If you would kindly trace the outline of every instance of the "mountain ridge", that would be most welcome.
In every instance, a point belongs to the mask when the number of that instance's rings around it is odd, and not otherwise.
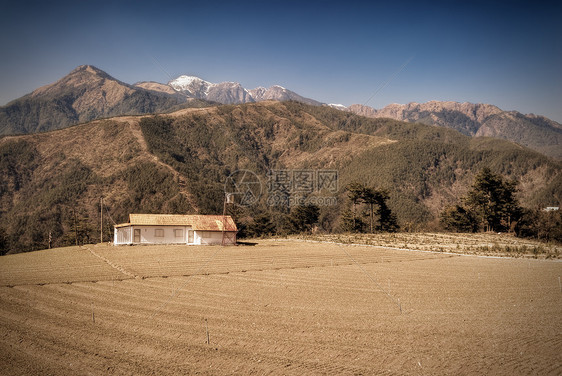
[[[127,84],[114,78],[105,72],[90,65],[81,65],[62,78],[51,84],[45,85],[22,97],[12,101],[0,108],[0,134],[33,133],[62,128],[72,125],[105,117],[132,114],[140,114],[167,111],[175,107],[188,104],[186,100],[169,94],[164,94]]]
[[[169,81],[167,85],[177,91],[190,97],[226,104],[237,104],[258,102],[268,100],[284,101],[288,100],[292,100],[312,105],[322,105],[322,103],[309,98],[304,97],[279,85],[274,85],[268,88],[262,87],[261,86],[253,89],[246,89],[239,82],[227,81],[219,83],[212,83],[196,76],[181,75],[175,79]]]
[[[516,142],[557,159],[562,159],[562,125],[543,116],[532,114],[523,114],[517,111],[505,111],[494,105],[479,103],[444,101],[431,101],[424,103],[413,102],[406,104],[390,104],[379,110],[364,105],[356,104],[349,106],[344,110],[363,116],[374,118],[389,118],[402,121],[413,122],[418,122],[423,124],[451,128],[471,137],[485,136],[504,139]]]
[[[99,239],[99,198],[103,196],[109,214],[117,223],[125,221],[129,212],[154,212],[215,214],[223,212],[224,180],[235,170],[252,170],[266,187],[268,170],[338,170],[337,206],[321,207],[320,225],[328,231],[336,229],[348,202],[344,187],[355,180],[390,191],[389,205],[404,228],[417,229],[435,219],[445,206],[457,202],[467,191],[476,172],[484,166],[519,182],[518,197],[526,207],[556,206],[562,203],[562,164],[512,142],[484,137],[469,137],[451,129],[398,121],[386,118],[371,119],[325,107],[292,102],[263,101],[255,103],[184,109],[167,114],[115,117],[43,133],[0,138],[0,227],[20,250],[44,248],[51,231],[54,245],[73,244],[75,212],[85,241]],[[235,214],[240,221],[267,213],[270,207],[263,203],[254,208],[240,209]],[[281,222],[283,215],[271,216],[274,223]]]
[[[91,65],[82,65],[75,68],[68,74],[54,82],[40,87],[31,92],[0,107],[0,135],[36,133],[65,127],[102,118],[123,115],[139,115],[149,113],[167,112],[184,107],[197,107],[221,104],[231,104],[250,103],[256,101],[250,92],[237,82],[225,82],[214,84],[194,76],[181,76],[165,84],[152,81],[143,81],[132,84],[128,84],[113,77],[102,70]],[[305,97],[282,87],[275,85],[263,91],[257,90],[252,94],[258,97],[257,101],[270,100],[294,100],[315,105],[321,105],[321,103]]]
[[[274,85],[268,88],[260,87],[248,90],[236,82],[211,83],[195,76],[182,75],[165,84],[151,81],[139,82],[131,85],[114,78],[102,70],[90,65],[81,65],[54,83],[43,86],[26,95],[0,107],[0,135],[43,132],[93,120],[112,116],[170,112],[183,107],[197,107],[221,104],[240,104],[272,100],[283,101],[295,101],[316,106],[328,106],[344,111],[349,111],[365,117],[378,118],[389,118],[397,120],[451,128],[471,137],[485,136],[510,140],[562,161],[562,125],[543,116],[531,114],[522,114],[516,111],[504,111],[491,104],[445,101],[430,101],[425,103],[391,104],[379,110],[364,105],[356,104],[347,107],[334,104],[328,105],[300,95],[279,85]]]

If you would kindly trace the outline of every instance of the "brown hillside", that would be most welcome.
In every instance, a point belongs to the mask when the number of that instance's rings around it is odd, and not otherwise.
[[[99,201],[102,196],[109,215],[104,232],[108,240],[112,232],[110,224],[125,221],[129,212],[164,212],[179,213],[198,212],[203,199],[193,194],[194,185],[206,172],[204,166],[195,177],[165,161],[148,146],[140,126],[142,119],[153,118],[146,116],[125,116],[92,122],[60,130],[31,135],[3,137],[0,141],[0,150],[10,156],[1,161],[6,165],[0,170],[3,180],[1,189],[0,228],[4,228],[12,240],[26,249],[35,249],[28,244],[38,243],[37,248],[45,248],[49,231],[54,235],[54,244],[65,244],[74,242],[74,212],[79,213],[77,222],[84,221],[83,227],[87,229],[87,239],[99,239],[94,230],[99,224]],[[240,108],[233,108],[232,115],[234,124],[243,123],[251,132],[247,136],[263,140],[260,149],[277,156],[278,166],[297,167],[304,165],[333,166],[355,154],[393,141],[379,137],[354,134],[343,131],[333,131],[305,113],[292,119],[290,112],[283,113],[284,106],[276,102],[268,102]],[[217,154],[217,145],[197,146],[193,162],[208,163],[210,167],[216,163],[216,156],[220,155],[221,163],[230,163],[229,158],[238,158],[239,167],[250,167],[243,161],[252,159],[239,145],[233,130],[226,125],[225,116],[218,108],[183,109],[164,117],[184,126],[191,126],[204,117],[208,126],[204,131],[226,134],[226,149]],[[302,124],[308,133],[317,137],[318,148],[309,151],[293,146],[302,132],[294,123]],[[263,135],[264,130],[259,124],[260,116],[266,116],[275,126],[275,134],[268,138]],[[29,161],[24,164],[15,161],[23,158],[18,154],[29,155]],[[197,186],[204,190],[210,188],[204,181]],[[207,205],[204,212],[218,212]],[[224,179],[218,181],[219,191]]]
[[[186,98],[180,95],[172,95],[127,84],[90,65],[84,65],[78,67],[67,75],[55,82],[37,89],[29,94],[0,107],[0,134],[16,134],[40,132],[63,128],[71,125],[105,117],[129,114],[141,114],[166,111],[183,106],[198,106],[196,102],[186,103]]]
[[[159,116],[126,116],[97,121],[52,132],[0,138],[0,229],[6,233],[12,251],[46,248],[50,231],[54,245],[73,244],[78,236],[80,242],[98,241],[99,237],[99,201],[103,196],[107,219],[104,229],[104,240],[110,240],[113,223],[125,221],[130,212],[161,213],[191,213],[214,214],[222,212],[225,180],[232,171],[243,169],[254,171],[266,187],[268,170],[276,169],[330,169],[338,171],[337,206],[322,208],[325,230],[336,230],[339,215],[347,203],[344,187],[353,180],[388,189],[390,193],[389,205],[404,227],[420,226],[436,217],[445,206],[458,201],[467,190],[475,173],[486,166],[520,183],[519,199],[527,207],[556,206],[562,201],[562,169],[560,164],[518,145],[506,141],[464,136],[452,130],[385,119],[370,119],[325,107],[309,106],[294,102],[262,102],[251,104],[182,110]],[[251,217],[267,209],[264,195],[262,205],[236,214]]]

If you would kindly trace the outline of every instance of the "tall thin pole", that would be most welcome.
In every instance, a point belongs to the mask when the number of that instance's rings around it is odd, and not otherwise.
[[[100,200],[100,243],[103,243],[103,197],[101,197]]]
[[[228,193],[225,193],[225,195],[223,207],[222,227],[222,238],[221,245],[224,246],[225,244],[225,228],[226,212],[226,208]]]

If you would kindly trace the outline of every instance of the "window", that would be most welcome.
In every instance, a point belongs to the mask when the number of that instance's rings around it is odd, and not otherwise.
[[[164,237],[164,230],[162,229],[155,229],[155,237]]]
[[[177,238],[183,238],[183,229],[174,229],[174,236]]]

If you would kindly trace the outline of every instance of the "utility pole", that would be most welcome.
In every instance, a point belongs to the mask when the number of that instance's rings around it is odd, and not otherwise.
[[[222,228],[222,245],[223,247],[226,243],[227,237],[229,241],[233,241],[227,235],[226,222],[226,214],[227,204],[231,204],[234,203],[234,198],[232,194],[230,193],[225,193],[225,197],[223,207]]]
[[[225,193],[225,196],[223,206],[222,228],[222,240],[221,245],[224,246],[225,244],[225,231],[226,211],[226,207],[227,203],[230,199],[230,195],[229,193]]]

